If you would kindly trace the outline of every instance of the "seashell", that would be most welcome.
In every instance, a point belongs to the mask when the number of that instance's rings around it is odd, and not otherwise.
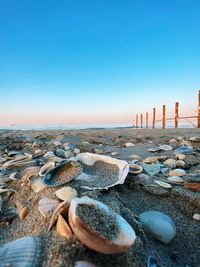
[[[141,184],[147,184],[151,182],[153,180],[146,174],[142,173],[138,175],[137,176],[137,180],[135,180]]]
[[[55,155],[53,151],[47,151],[49,152],[45,153],[43,157],[47,159],[51,157],[54,157]]]
[[[200,142],[200,136],[193,136],[195,137],[191,137],[189,140],[192,142]]]
[[[0,157],[0,164],[4,163],[5,161],[6,163],[6,159],[2,157]]]
[[[169,143],[174,143],[178,141],[175,139],[171,139],[170,138]]]
[[[152,147],[148,148],[148,151],[151,152],[159,152],[161,150],[160,147],[161,146],[154,146],[156,147]]]
[[[166,179],[171,183],[176,184],[182,184],[184,181],[184,179],[178,176],[171,176]]]
[[[38,236],[30,236],[28,237],[24,237],[5,244],[0,247],[0,262],[2,267],[5,266],[26,267],[35,267],[40,266],[40,262],[42,253],[42,242],[40,237]]]
[[[97,266],[89,262],[85,261],[76,261],[74,267],[97,267]]]
[[[142,173],[143,169],[142,166],[135,164],[129,164],[129,173],[135,174],[139,174]]]
[[[173,169],[175,170],[171,170],[169,173],[170,176],[182,176],[186,175],[186,172],[182,169]]]
[[[43,166],[41,168],[39,172],[39,176],[43,176],[48,172],[52,170],[55,166],[55,162],[49,162],[47,163]]]
[[[171,168],[175,168],[176,166],[176,161],[173,159],[167,159],[167,160],[163,162],[163,164]]]
[[[59,204],[60,203],[56,200],[45,198],[41,199],[38,203],[38,208],[43,217],[48,217],[52,216],[53,213],[58,206]]]
[[[62,149],[56,149],[55,153],[56,155],[57,156],[65,159],[66,157],[65,158],[65,153],[66,151]]]
[[[129,166],[127,162],[122,160],[117,159],[109,156],[101,155],[90,153],[79,153],[74,159],[79,161],[83,167],[83,173],[76,178],[76,180],[82,181],[84,188],[91,190],[96,189],[107,189],[114,186],[118,184],[123,184],[126,178],[129,171]]]
[[[184,139],[184,137],[182,136],[180,136],[176,139],[179,141],[183,141]]]
[[[153,256],[149,256],[148,258],[148,262],[147,267],[161,267],[161,265],[159,263],[159,259],[158,261],[157,257]]]
[[[29,212],[28,208],[23,204],[19,201],[15,201],[17,202],[15,203],[18,211],[19,212],[19,216],[21,220],[24,220],[28,214]]]
[[[80,153],[80,149],[76,148],[72,151],[76,154],[76,155]]]
[[[148,175],[153,176],[159,173],[160,171],[160,164],[149,164],[143,163],[143,167],[145,171]]]
[[[168,189],[173,187],[169,184],[161,181],[155,180],[154,181],[155,183],[164,188],[167,188]]]
[[[73,152],[69,151],[66,151],[65,154],[65,158],[69,159],[70,158],[74,156]]]
[[[195,152],[193,148],[186,146],[181,146],[175,150],[174,154],[178,154],[191,155],[195,154]]]
[[[152,164],[153,163],[157,163],[158,161],[157,157],[148,157],[143,160],[144,163],[148,163]]]
[[[31,182],[31,187],[33,190],[33,191],[37,193],[43,190],[46,186],[44,183],[44,180],[40,178],[37,178],[32,181]]]
[[[72,180],[76,178],[82,172],[82,168],[80,164],[78,162],[74,161],[65,161],[65,162],[57,166],[46,174],[44,177],[44,183],[48,186],[59,186],[63,185]]]
[[[61,164],[61,163],[65,162],[65,159],[55,156],[48,158],[48,162],[54,162],[56,164],[57,163]]]
[[[94,152],[97,154],[103,154],[104,151],[101,149],[96,148],[95,150],[94,148]]]
[[[70,239],[73,237],[73,234],[67,222],[66,222],[62,216],[63,215],[59,215],[58,218],[56,227],[57,233],[69,240]]]
[[[161,166],[160,172],[165,176],[168,177],[170,169],[171,168],[163,167]]]
[[[131,147],[135,146],[135,144],[131,142],[126,142],[125,145],[125,147]]]
[[[13,150],[11,151],[10,151],[7,153],[8,157],[13,157],[17,155],[22,155],[19,151],[15,151]]]
[[[157,156],[157,160],[160,161],[165,161],[167,158],[167,156]]]
[[[61,146],[63,144],[59,141],[55,141],[53,144],[56,146]]]
[[[32,156],[31,154],[26,154],[28,155],[23,155],[16,158],[12,160],[5,162],[2,166],[5,168],[9,169],[14,168],[18,168],[23,167],[27,165],[29,165],[35,162],[29,160],[33,157]]]
[[[200,214],[194,214],[193,217],[194,220],[196,220],[200,221]]]
[[[183,154],[179,153],[175,155],[175,158],[178,160],[183,160],[186,156]]]
[[[133,154],[129,156],[130,159],[139,161],[140,160],[140,156],[136,155],[137,154]]]
[[[110,254],[119,253],[127,251],[129,247],[133,245],[134,241],[136,240],[136,236],[134,231],[130,225],[118,214],[110,208],[102,203],[88,197],[84,197],[80,198],[76,198],[72,200],[70,206],[68,214],[69,219],[69,223],[74,233],[81,242],[89,248],[98,252],[106,254]]]
[[[67,201],[70,203],[73,198],[76,198],[77,194],[77,191],[70,187],[62,187],[62,188],[56,191],[55,193],[56,195],[60,200]]]
[[[62,145],[64,146],[63,147],[65,151],[72,150],[76,149],[75,148],[75,145],[74,144],[66,143]]]
[[[160,145],[160,149],[164,151],[169,151],[173,150],[173,147],[169,145],[167,145],[163,144],[165,145]]]
[[[170,217],[163,213],[158,211],[148,211],[141,213],[139,216],[139,220],[142,224],[145,230],[149,232],[154,238],[160,241],[165,244],[167,244],[175,237],[176,233],[176,227],[174,223]]]
[[[63,202],[59,204],[53,213],[49,224],[48,231],[50,231],[56,221],[57,221],[59,214],[66,213],[68,213],[69,206],[69,202],[67,201],[63,201]]]
[[[35,166],[33,167],[29,167],[27,168],[23,171],[21,176],[23,177],[21,178],[24,182],[24,180],[28,180],[29,181],[31,177],[35,176],[39,176],[38,175],[40,168],[41,167]]]
[[[185,166],[185,162],[182,160],[177,160],[176,163],[176,167],[180,167],[184,168]]]

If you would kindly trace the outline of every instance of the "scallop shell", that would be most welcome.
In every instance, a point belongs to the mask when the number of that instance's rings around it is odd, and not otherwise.
[[[49,162],[47,163],[43,166],[41,168],[39,172],[39,176],[43,176],[48,172],[52,170],[55,166],[55,162]]]
[[[97,266],[89,262],[85,261],[76,261],[74,267],[97,267]]]
[[[175,237],[176,233],[176,227],[174,223],[170,217],[163,213],[158,211],[146,211],[139,215],[139,220],[142,224],[145,230],[149,232],[154,238],[160,241],[165,244],[167,244]]]
[[[27,154],[25,155],[20,155],[20,156],[15,158],[15,159],[8,161],[3,164],[3,167],[8,169],[15,168],[20,168],[30,164],[32,164],[36,161],[31,161],[32,156],[31,154]]]
[[[80,153],[74,158],[77,160],[82,164],[83,168],[83,173],[76,178],[76,180],[80,180],[83,184],[82,188],[83,187],[90,190],[97,189],[107,189],[114,186],[119,184],[123,184],[126,178],[129,171],[129,166],[127,162],[122,160],[117,159],[109,156],[101,155],[90,153]]]
[[[37,177],[40,169],[40,167],[36,166],[32,166],[34,167],[29,167],[25,169],[22,173],[22,178],[20,179],[24,180],[28,180],[28,182],[30,178],[34,176]]]
[[[180,169],[173,169],[175,170],[171,170],[169,173],[170,176],[182,176],[186,175],[186,172],[184,170]]]
[[[76,198],[72,200],[70,206],[68,214],[69,219],[69,223],[74,233],[81,242],[89,248],[98,252],[106,254],[110,254],[119,253],[127,251],[129,247],[133,245],[134,241],[136,240],[136,236],[134,231],[130,225],[118,214],[102,203],[88,197],[83,197],[81,198]],[[96,206],[94,207],[104,212],[108,215],[112,215],[115,221],[119,228],[117,235],[110,240],[94,231],[88,223],[87,225],[77,216],[77,209],[78,205]],[[101,227],[107,227],[107,225],[102,223]]]
[[[29,212],[28,207],[23,204],[19,201],[15,201],[17,202],[15,203],[18,210],[20,219],[23,220],[25,219]]]
[[[42,253],[42,247],[41,238],[39,237],[35,237],[32,236],[28,237],[24,237],[5,244],[0,247],[0,266],[4,267],[5,266],[26,267],[39,267],[40,265],[40,261]]]
[[[77,197],[77,191],[70,187],[62,187],[62,188],[57,190],[55,193],[56,195],[60,200],[67,201],[70,203],[72,199]]]
[[[129,164],[129,173],[135,174],[139,174],[142,173],[143,169],[142,166],[135,164]]]
[[[56,227],[57,233],[69,240],[70,239],[73,237],[73,234],[67,222],[66,222],[62,216],[63,215],[59,215],[58,218]]]
[[[38,203],[38,208],[41,214],[45,217],[50,217],[58,206],[59,204],[60,203],[56,200],[45,198],[41,199]]]
[[[182,184],[184,181],[184,179],[178,176],[171,176],[167,178],[170,183],[177,184]]]
[[[168,189],[173,187],[169,184],[161,181],[155,180],[154,181],[155,183],[164,188],[168,188]]]
[[[48,186],[59,186],[63,185],[72,180],[76,178],[82,172],[82,168],[80,164],[78,162],[74,161],[65,161],[65,162],[57,166],[46,174],[44,177],[44,183]]]

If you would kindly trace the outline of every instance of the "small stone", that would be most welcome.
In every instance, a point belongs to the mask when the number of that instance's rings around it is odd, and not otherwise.
[[[175,170],[171,170],[169,173],[170,176],[182,176],[186,175],[186,172],[184,170],[180,169],[173,169]]]
[[[38,208],[40,212],[43,215],[41,216],[47,217],[51,217],[55,209],[58,207],[59,203],[57,200],[50,199],[46,198],[44,198],[40,200],[38,204]]]
[[[61,188],[55,192],[56,195],[60,200],[67,201],[70,203],[73,198],[76,198],[77,194],[77,191],[70,187],[63,187]]]
[[[127,142],[126,144],[125,142],[125,147],[132,147],[136,145],[131,142]]]

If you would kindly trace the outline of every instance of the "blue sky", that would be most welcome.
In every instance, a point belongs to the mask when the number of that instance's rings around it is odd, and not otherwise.
[[[174,101],[179,100],[181,105],[181,112],[193,114],[197,104],[197,94],[200,84],[200,1],[196,0],[187,1],[169,0],[165,1],[151,0],[124,1],[112,0],[76,0],[72,1],[28,0],[0,0],[0,125],[19,124],[35,124],[124,123],[131,123],[132,119],[136,113],[151,111],[153,106],[167,105],[169,114],[173,112]]]

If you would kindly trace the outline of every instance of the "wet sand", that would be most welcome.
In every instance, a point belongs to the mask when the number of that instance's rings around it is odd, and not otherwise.
[[[38,201],[42,198],[46,197],[56,199],[55,192],[58,188],[46,188],[42,191],[36,194],[30,187],[30,183],[26,181],[22,183],[17,181],[10,182],[9,186],[18,192],[11,194],[5,193],[2,195],[4,199],[4,204],[3,209],[15,206],[15,201],[19,200],[28,206],[30,211],[27,217],[22,221],[18,218],[14,219],[9,226],[0,225],[0,245],[24,236],[33,235],[41,235],[43,238],[43,255],[40,266],[74,266],[75,261],[80,260],[87,260],[95,264],[100,267],[119,267],[123,266],[134,267],[144,267],[147,263],[148,256],[156,254],[160,261],[160,265],[164,267],[186,267],[187,265],[191,267],[200,267],[200,221],[196,221],[192,218],[193,214],[200,213],[200,193],[188,190],[181,186],[173,184],[172,189],[165,189],[155,185],[152,186],[138,182],[137,176],[129,174],[126,179],[124,185],[119,185],[104,191],[89,191],[82,189],[77,181],[70,181],[67,185],[76,189],[79,197],[86,195],[96,199],[108,205],[123,216],[130,224],[136,232],[137,239],[134,245],[125,253],[110,255],[104,255],[93,251],[87,248],[78,241],[75,237],[69,241],[57,234],[55,227],[49,232],[47,231],[49,220],[43,217],[38,210]],[[75,144],[78,149],[82,152],[89,152],[109,155],[113,152],[118,152],[120,155],[113,156],[125,160],[130,160],[129,156],[133,154],[139,155],[142,160],[149,156],[166,156],[170,158],[174,158],[173,152],[180,142],[172,143],[173,151],[165,151],[157,153],[152,153],[147,150],[150,147],[160,144],[169,144],[169,140],[181,136],[186,140],[193,136],[200,135],[200,129],[168,129],[164,130],[132,129],[92,129],[88,130],[54,131],[0,131],[0,158],[5,152],[5,150],[17,150],[21,152],[29,152],[33,154],[35,150],[41,149],[44,153],[51,150],[55,150],[54,141],[60,141],[62,144],[67,142]],[[167,245],[165,245],[156,240],[149,234],[144,231],[142,227],[134,217],[147,210],[156,210],[164,212],[172,218],[176,225],[177,231],[176,237]],[[186,171],[188,174],[196,170],[200,170],[200,142],[192,143],[196,150],[196,156],[186,156],[187,162],[187,167]],[[135,145],[131,147],[125,147],[125,142],[133,142]],[[7,176],[15,170],[7,170]],[[160,173],[155,179],[163,178]]]

